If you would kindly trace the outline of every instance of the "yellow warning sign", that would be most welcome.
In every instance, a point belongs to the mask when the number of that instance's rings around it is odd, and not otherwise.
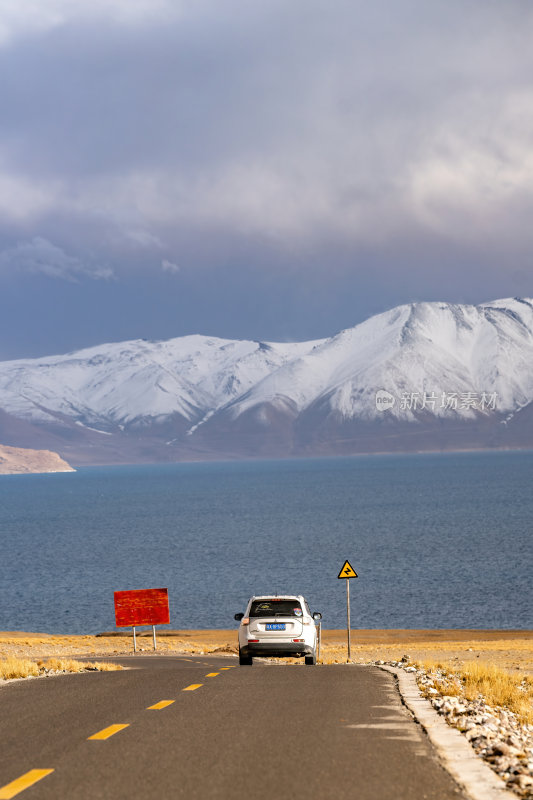
[[[348,560],[346,560],[338,576],[339,579],[346,578],[344,579],[351,578],[355,578],[359,577],[351,565]]]

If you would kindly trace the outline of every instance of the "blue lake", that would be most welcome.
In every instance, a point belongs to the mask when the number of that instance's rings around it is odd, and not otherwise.
[[[524,452],[429,455],[370,456],[350,458],[85,468],[73,474],[0,476],[0,630],[26,630],[65,633],[88,633],[114,629],[113,590],[168,586],[172,628],[233,627],[233,613],[243,610],[250,594],[299,592],[307,597],[313,610],[323,611],[325,628],[345,626],[345,583],[336,576],[347,558],[360,575],[351,582],[353,628],[533,628],[532,587],[533,453]]]

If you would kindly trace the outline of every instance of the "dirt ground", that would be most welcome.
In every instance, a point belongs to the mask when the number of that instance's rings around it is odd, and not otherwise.
[[[351,631],[352,662],[367,663],[379,660],[398,660],[407,654],[412,661],[439,660],[460,664],[478,659],[512,670],[517,669],[533,675],[533,630],[359,630],[355,629]],[[112,632],[97,635],[63,636],[44,633],[14,632],[0,632],[0,658],[12,655],[19,657],[41,658],[49,656],[111,656],[131,653],[133,649],[132,633]],[[190,630],[172,631],[161,628],[157,630],[157,652],[164,653],[204,654],[209,653],[237,653],[237,630]],[[322,630],[322,661],[326,663],[343,663],[347,660],[346,630]],[[153,652],[151,629],[139,629],[137,633],[138,652],[149,654]]]

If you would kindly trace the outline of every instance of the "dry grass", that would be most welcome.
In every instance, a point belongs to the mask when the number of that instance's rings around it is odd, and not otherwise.
[[[93,662],[89,667],[98,671],[115,671],[125,669],[122,665],[116,663],[104,662]]]
[[[18,634],[0,631],[0,659],[13,655],[20,658],[55,657],[74,657],[82,659],[87,656],[100,657],[133,654],[133,645],[131,634],[103,636],[85,635],[60,636],[41,634]],[[236,632],[214,631],[207,631],[196,633],[182,632],[178,635],[169,636],[158,630],[157,639],[157,650],[158,654],[169,653],[202,654],[212,653],[237,653]],[[137,634],[138,653],[153,653],[151,630],[149,635],[143,632]]]
[[[12,656],[0,661],[0,679],[7,680],[31,677],[37,677],[51,672],[62,673],[76,673],[88,671],[112,671],[124,669],[121,665],[112,663],[94,662],[82,662],[70,659],[53,658],[36,662],[26,659],[22,659]]]
[[[122,665],[113,663],[95,662],[82,662],[71,659],[51,658],[44,661],[37,662],[40,667],[47,670],[52,670],[58,672],[73,672],[96,671],[114,671],[123,669]]]
[[[523,675],[533,675],[533,631],[458,630],[362,630],[352,629],[352,661],[356,663],[370,663],[378,660],[398,662],[406,653],[412,661],[437,660],[460,667],[469,662],[484,661]],[[132,654],[132,631],[117,632],[104,635],[59,635],[23,632],[0,632],[0,659],[12,656],[23,659],[56,658],[76,658],[82,661],[87,657],[100,658]],[[163,627],[157,631],[157,653],[162,654],[204,655],[237,653],[237,629],[213,630],[169,630]],[[341,664],[346,662],[346,631],[323,629],[322,663]],[[138,633],[139,655],[152,656],[151,630]]]
[[[460,667],[451,663],[427,661],[418,664],[433,675],[435,688],[443,695],[462,695],[469,700],[474,700],[481,696],[490,705],[496,707],[504,707],[512,711],[524,722],[533,724],[533,676],[514,673],[488,662],[469,662]],[[436,676],[437,670],[442,677]]]
[[[408,655],[411,662],[422,662],[429,659],[434,663],[441,662],[459,668],[469,663],[488,662],[509,671],[516,671],[517,675],[533,675],[533,640],[522,632],[513,637],[510,632],[505,632],[500,639],[489,639],[490,631],[480,632],[479,636],[465,637],[460,640],[433,640],[427,631],[414,631],[406,632],[406,641],[402,643],[399,636],[393,639],[393,631],[385,631],[381,644],[377,635],[373,643],[361,642],[357,631],[352,631],[352,663],[368,663],[378,661],[400,661],[404,655]],[[321,662],[326,664],[347,663],[347,644],[340,638],[336,641],[328,630],[328,635],[323,641]]]
[[[8,658],[0,662],[0,678],[5,680],[29,677],[39,675],[40,669],[36,663],[29,660],[12,657],[8,657]]]

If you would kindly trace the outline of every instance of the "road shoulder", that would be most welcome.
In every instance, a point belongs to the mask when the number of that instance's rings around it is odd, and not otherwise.
[[[449,726],[436,712],[429,701],[422,697],[413,675],[386,665],[379,665],[382,670],[392,673],[396,676],[399,691],[403,701],[416,720],[426,732],[444,767],[466,792],[472,800],[516,800],[516,794],[506,789],[501,779],[477,756],[468,742],[458,730]]]

